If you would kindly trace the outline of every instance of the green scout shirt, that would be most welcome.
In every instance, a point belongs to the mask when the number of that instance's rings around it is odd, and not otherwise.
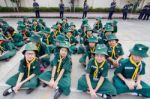
[[[14,43],[18,43],[23,41],[23,36],[19,33],[14,33],[16,34],[12,35],[13,41]]]
[[[19,70],[18,70],[20,73],[24,73],[24,78],[27,78],[28,74],[28,69],[27,64],[25,59],[23,59],[20,61]],[[30,71],[30,75],[33,74],[39,75],[40,73],[40,65],[37,59],[31,64]]]
[[[96,70],[96,66],[94,60],[94,58],[90,59],[90,61],[88,63],[88,65],[86,69],[86,73],[90,74],[90,77],[93,78],[94,72]],[[107,61],[106,61],[101,69],[99,69],[97,77],[99,79],[101,76],[106,77],[108,73],[108,66]]]
[[[112,33],[117,33],[118,29],[118,27],[116,26],[113,27],[114,29]]]
[[[50,35],[47,37],[44,35],[43,34],[42,41],[43,42],[49,45],[52,44],[54,44],[54,39],[53,41],[52,35]],[[48,37],[48,41],[47,43],[47,39]]]
[[[116,55],[114,57],[114,54],[112,58],[115,59],[116,59],[120,56],[124,55],[123,49],[121,44],[119,42],[115,48]],[[112,52],[113,48],[108,45],[108,55],[111,57],[112,56]]]
[[[94,24],[94,25],[93,28],[94,26],[93,30],[96,31],[102,28],[102,23],[98,23],[100,24]]]
[[[70,41],[69,39],[66,35],[66,42],[67,40],[70,44],[74,44],[74,45],[78,43],[77,39],[73,36],[70,37]]]
[[[62,65],[61,63],[60,72],[62,68],[63,69],[65,70],[64,74],[71,73],[72,65],[71,58],[67,55],[68,56],[64,59],[63,60]],[[57,67],[56,71],[57,71],[60,57],[60,54],[56,54],[52,62],[53,62],[52,65],[53,63],[52,67],[55,66]]]
[[[35,26],[33,25],[32,24],[31,31],[33,31],[40,32],[42,29],[40,25]]]
[[[95,48],[91,50],[87,45],[85,53],[87,57],[88,56],[90,60],[94,55]],[[92,50],[93,50],[93,51],[92,52]]]
[[[4,50],[5,51],[10,51],[15,49],[15,45],[11,42],[7,42],[5,41],[1,44],[0,45]]]
[[[42,56],[43,55],[48,54],[49,56],[50,52],[49,49],[47,45],[45,43],[41,42],[39,47],[38,48],[38,57]]]
[[[75,37],[79,35],[78,31],[76,30],[77,29],[73,30],[73,36]]]
[[[124,59],[120,64],[120,66],[115,70],[115,74],[121,73],[125,78],[130,79],[131,79],[134,72],[136,68],[130,61],[129,59]],[[142,63],[139,70],[138,74],[140,75],[144,75],[145,73],[145,64],[142,60]]]
[[[61,33],[57,31],[58,32],[53,32],[53,30],[51,34],[53,38],[57,38],[55,37],[57,36]]]

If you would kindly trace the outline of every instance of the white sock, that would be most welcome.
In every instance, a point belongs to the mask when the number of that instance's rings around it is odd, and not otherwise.
[[[11,88],[7,91],[10,93],[12,93],[13,92]]]

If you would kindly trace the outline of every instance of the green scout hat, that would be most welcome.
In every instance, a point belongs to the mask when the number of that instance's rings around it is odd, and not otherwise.
[[[38,49],[35,44],[31,43],[27,44],[26,44],[25,48],[22,53],[25,54],[25,51],[36,51],[37,53]]]
[[[117,20],[113,20],[112,24],[115,25],[117,25],[118,21]]]
[[[62,24],[64,22],[62,20],[58,20],[57,23],[58,24]]]
[[[65,36],[61,35],[58,35],[55,40],[57,42],[65,42],[65,38],[66,40]]]
[[[101,21],[102,17],[97,17],[96,20]]]
[[[118,43],[119,40],[116,36],[115,34],[111,34],[106,37],[107,39],[107,41],[114,40],[116,40]]]
[[[133,48],[131,50],[130,48],[130,53],[137,56],[144,57],[148,57],[149,55],[147,53],[149,49],[150,48],[145,45],[141,44],[135,44]]]
[[[32,23],[36,21],[37,22],[39,21],[35,18],[33,18],[32,21]]]
[[[88,42],[91,43],[97,43],[98,41],[97,37],[95,36],[91,36],[93,37],[88,38]]]
[[[88,24],[88,19],[86,18],[85,17],[82,21],[83,26],[84,24]]]
[[[89,25],[86,30],[86,32],[91,31],[93,32],[93,30]]]
[[[112,22],[108,21],[108,23],[107,21],[105,25],[107,26],[108,25],[112,26]]]
[[[106,45],[104,44],[97,44],[95,52],[93,53],[98,54],[99,54],[108,56],[107,49]]]
[[[59,46],[60,47],[64,48],[68,48],[68,50],[70,46],[69,42],[65,41],[66,42],[61,42]]]
[[[56,24],[52,26],[52,29],[57,29],[58,28]]]
[[[106,33],[107,32],[109,32],[113,31],[113,27],[109,25],[108,24],[105,28]]]
[[[23,30],[27,27],[23,24],[20,24],[19,26],[20,30]]]
[[[34,35],[30,37],[30,41],[33,42],[40,42],[40,36],[38,35]]]
[[[50,28],[46,27],[45,28],[43,31],[43,33],[50,34],[51,32]]]
[[[70,26],[77,26],[72,22],[71,21]]]
[[[43,22],[43,19],[41,18],[40,17],[38,21],[40,22]]]
[[[23,24],[24,24],[23,21],[18,21],[17,23],[18,25]]]
[[[73,32],[69,27],[66,31],[66,33],[71,32],[72,33]]]

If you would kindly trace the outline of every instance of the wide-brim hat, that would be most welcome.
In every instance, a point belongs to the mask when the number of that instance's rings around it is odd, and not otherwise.
[[[107,36],[106,37],[107,41],[116,40],[118,43],[119,40],[116,36],[115,34],[111,34]]]
[[[65,42],[66,39],[64,35],[60,35],[56,36],[56,37],[55,41],[58,42]]]
[[[89,38],[88,37],[88,42],[91,43],[97,43],[98,41],[97,37],[93,36]]]
[[[30,41],[33,42],[40,42],[41,40],[40,41],[40,36],[38,35],[34,35],[30,37]]]
[[[105,30],[105,32],[112,32],[113,31],[113,27],[109,25],[106,25]]]
[[[142,57],[149,57],[149,55],[147,53],[149,49],[150,48],[145,45],[141,44],[135,44],[133,48],[129,50],[131,54]]]
[[[96,54],[98,54],[108,56],[108,54],[107,49],[108,49],[106,45],[104,44],[97,44],[96,49],[94,52]]]
[[[71,21],[70,26],[75,26],[76,28],[76,25],[72,22]]]
[[[96,20],[101,21],[102,17],[97,17]]]
[[[58,29],[58,26],[56,24],[51,27],[53,29]]]
[[[42,33],[51,34],[51,32],[50,28],[46,27],[45,28],[43,31],[44,32]]]
[[[25,49],[23,50],[22,54],[25,54],[26,51],[33,51],[37,52],[38,50],[38,49],[35,44],[31,43],[29,43],[25,45]]]

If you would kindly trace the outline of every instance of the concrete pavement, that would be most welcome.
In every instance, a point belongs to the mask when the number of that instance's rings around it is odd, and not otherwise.
[[[125,54],[124,57],[127,57],[129,54],[129,49],[132,48],[135,43],[140,43],[145,44],[150,47],[150,41],[149,36],[150,36],[149,32],[150,30],[149,25],[150,27],[150,22],[145,21],[127,20],[128,21],[119,20],[118,27],[119,27],[117,35],[120,41],[119,41],[123,46]],[[19,65],[19,61],[22,56],[21,51],[24,49],[22,48],[17,53],[10,61],[6,62],[5,61],[1,62],[0,63],[0,99],[43,99],[53,99],[54,92],[55,91],[48,88],[42,88],[42,85],[31,94],[30,95],[26,95],[25,91],[22,91],[15,95],[11,95],[7,97],[3,97],[2,94],[4,90],[4,89],[8,88],[8,85],[5,84],[5,81],[10,77],[16,73]],[[59,98],[61,99],[79,99],[77,98],[86,99],[91,99],[91,98],[88,94],[80,92],[81,91],[76,90],[78,80],[83,73],[84,75],[84,68],[82,67],[81,66],[78,61],[81,56],[82,55],[73,55],[72,58],[73,62],[72,79],[72,83],[71,87],[72,91],[69,97],[63,96]],[[146,75],[143,76],[143,80],[147,82],[150,86],[150,71],[149,66],[150,62],[150,58],[146,58],[148,59],[144,59],[147,65],[146,68]],[[122,95],[115,97],[112,99],[144,99],[143,97],[139,97],[133,96],[126,94]],[[9,22],[8,23],[16,28],[17,26],[17,24],[16,24],[18,20],[22,20],[19,18],[8,18],[4,19]],[[57,20],[58,19],[52,19],[46,18],[47,19],[43,19],[50,28]],[[70,22],[73,21],[77,26],[77,28],[79,28],[81,23],[81,19],[71,19],[67,20]],[[110,70],[108,76],[109,79],[112,80],[112,78],[114,70]],[[94,19],[90,19],[89,22],[89,23],[92,27],[95,21]],[[103,24],[108,20],[102,20]]]

